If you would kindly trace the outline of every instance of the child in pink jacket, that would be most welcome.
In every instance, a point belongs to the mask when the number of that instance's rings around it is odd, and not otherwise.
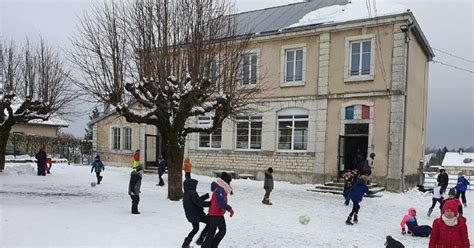
[[[408,213],[409,214],[405,215],[400,224],[400,225],[402,229],[402,235],[406,234],[405,224],[408,228],[408,233],[412,233],[412,236],[427,237],[430,235],[431,231],[431,227],[427,225],[425,225],[419,226],[416,219],[416,209],[414,208],[409,208]]]

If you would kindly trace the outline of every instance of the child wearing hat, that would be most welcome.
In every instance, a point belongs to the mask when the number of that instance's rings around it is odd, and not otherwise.
[[[458,211],[459,215],[463,216],[463,208],[461,202],[458,198],[454,197],[456,196],[456,190],[453,188],[449,189],[448,198],[443,201],[441,208],[442,209],[444,205],[445,204],[449,201],[451,201],[455,202],[458,207]]]
[[[467,207],[467,203],[465,194],[469,184],[471,183],[463,176],[462,172],[458,174],[458,178],[456,187],[455,187],[457,192],[456,197],[457,198],[459,199],[461,197],[464,207]]]
[[[458,215],[458,207],[455,201],[447,201],[444,205],[442,211],[442,216],[434,220],[433,224],[433,228],[431,234],[429,244],[429,248],[434,248],[438,247],[451,248],[458,247],[462,248],[466,248],[470,247],[470,242],[468,236],[468,231],[465,218]]]
[[[226,225],[224,215],[226,211],[230,212],[230,217],[234,216],[234,211],[231,206],[227,204],[228,200],[227,197],[232,190],[230,183],[232,179],[230,175],[223,171],[219,178],[217,178],[216,182],[212,182],[211,186],[211,190],[213,193],[211,199],[211,204],[209,210],[209,226],[207,234],[204,242],[202,247],[206,248],[217,247],[226,234]],[[219,229],[219,231],[216,235],[216,229]]]
[[[431,231],[431,227],[427,225],[418,225],[416,217],[416,209],[414,208],[409,208],[408,210],[408,214],[404,216],[400,224],[400,225],[402,229],[402,234],[405,235],[406,231],[405,226],[409,227],[408,228],[408,233],[412,233],[412,236],[427,237],[430,235]]]

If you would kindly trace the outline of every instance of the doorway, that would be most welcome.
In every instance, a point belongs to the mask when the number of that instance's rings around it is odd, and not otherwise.
[[[360,152],[361,157],[358,162],[366,161],[368,149],[369,127],[369,123],[356,124],[345,124],[344,128],[345,134],[339,137],[338,160],[339,175],[340,177],[345,170],[352,170],[357,168],[357,156]]]
[[[145,138],[145,168],[154,167],[158,167],[158,159],[162,154],[161,144],[161,140],[159,135],[151,135],[147,134]]]

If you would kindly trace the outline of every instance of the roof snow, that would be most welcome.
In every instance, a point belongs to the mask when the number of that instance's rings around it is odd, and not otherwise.
[[[367,1],[363,0],[354,0],[344,5],[334,5],[317,9],[308,13],[297,22],[287,27],[288,28],[319,24],[340,23],[350,21],[368,19],[382,16],[386,16],[405,13],[405,12],[409,12],[409,8],[391,1],[385,0],[377,1],[377,5],[370,6],[367,5]]]
[[[27,123],[32,124],[48,125],[55,126],[68,127],[69,125],[69,123],[61,118],[56,116],[51,116],[48,120],[44,121],[40,119],[37,119],[31,120]]]
[[[442,166],[449,166],[470,167],[474,167],[474,153],[465,153],[465,152],[461,154],[457,152],[447,152],[444,157],[442,164]],[[466,163],[465,164],[465,160],[466,160],[471,162]]]

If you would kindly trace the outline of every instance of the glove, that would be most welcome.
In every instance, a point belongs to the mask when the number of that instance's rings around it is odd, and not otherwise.
[[[402,234],[405,235],[406,233],[405,228],[402,228]]]
[[[228,212],[230,212],[230,217],[233,217],[234,213],[234,210],[232,209]]]

